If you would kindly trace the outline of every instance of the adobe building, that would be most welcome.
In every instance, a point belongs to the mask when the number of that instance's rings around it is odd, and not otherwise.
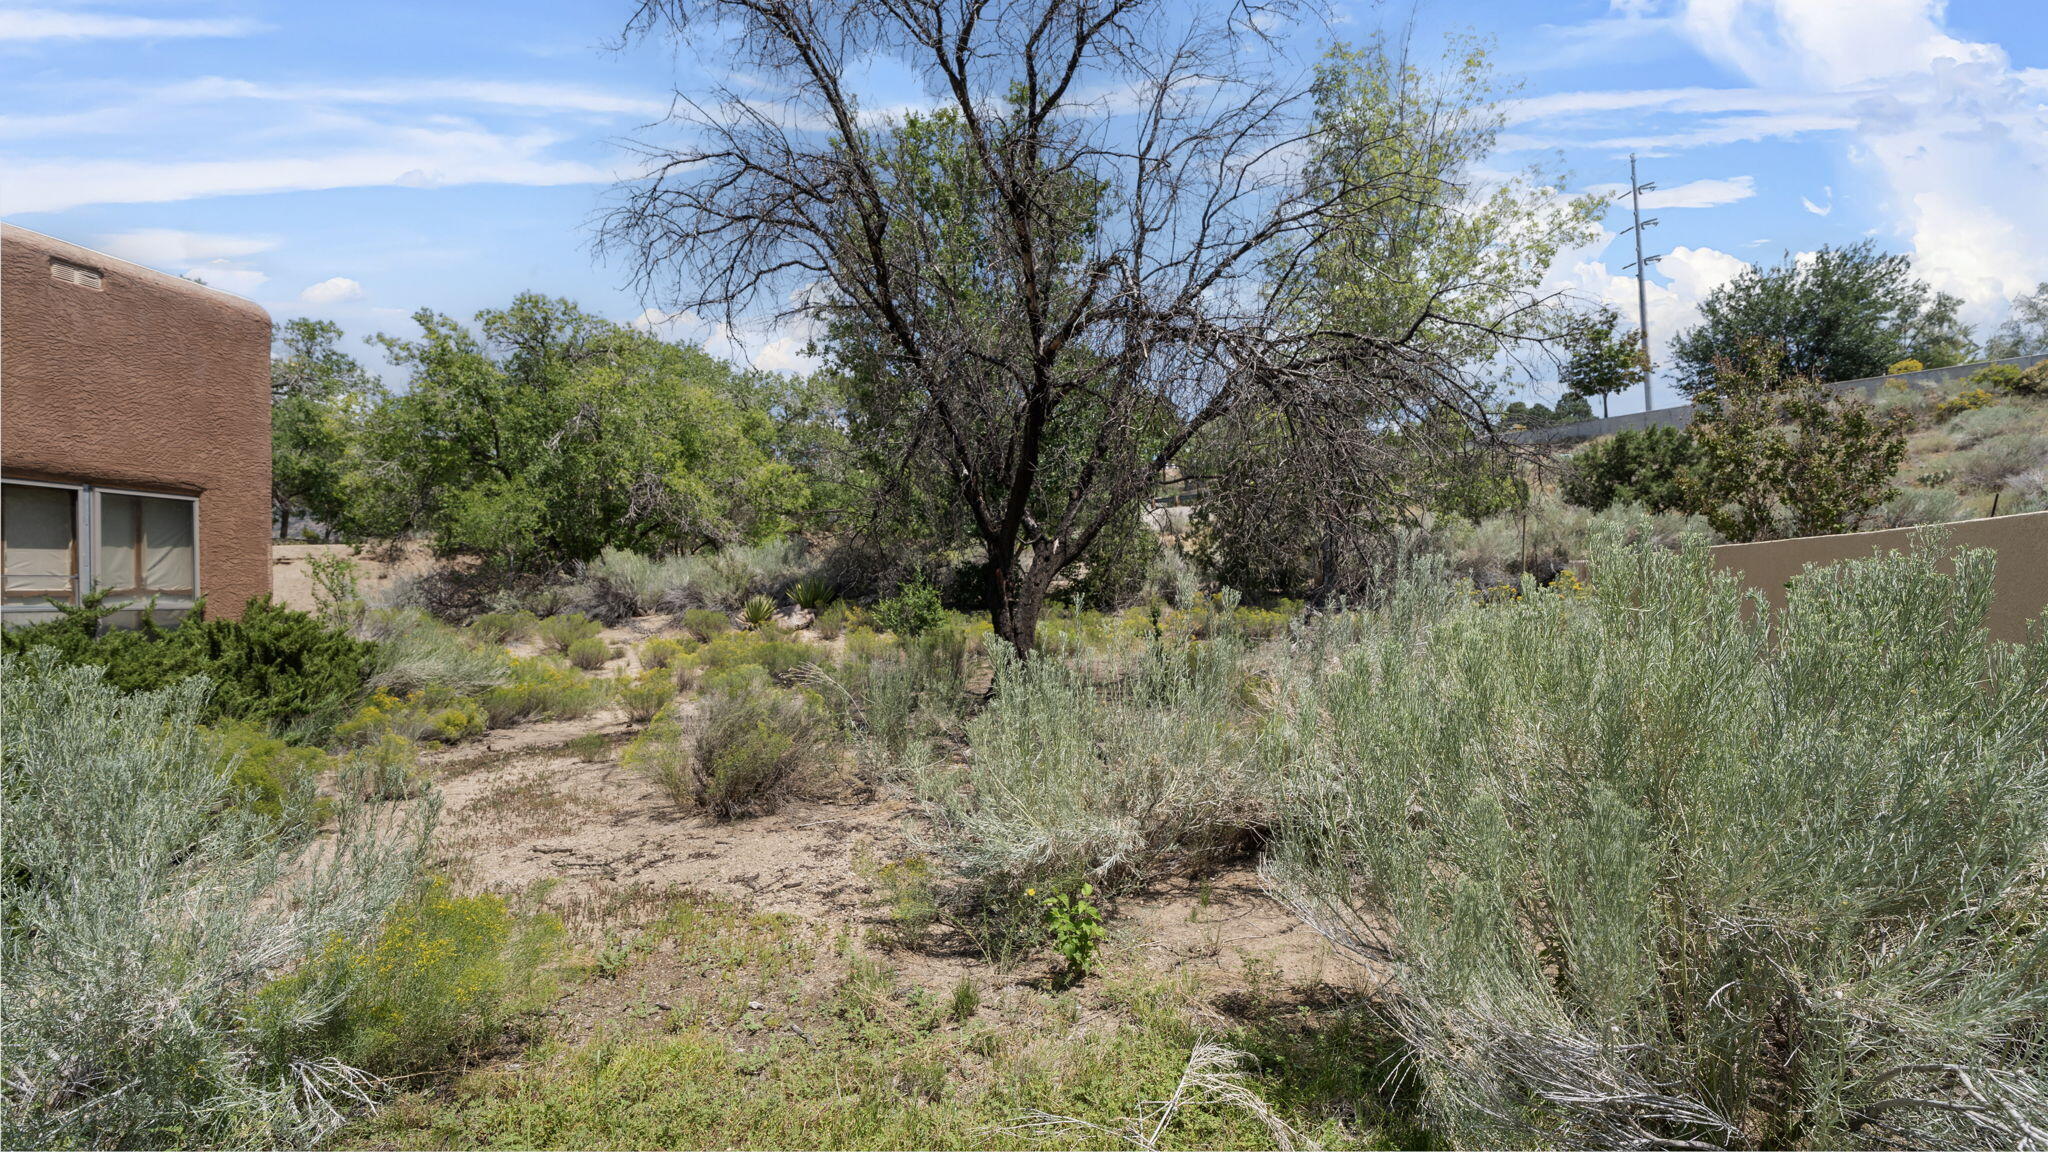
[[[153,598],[162,618],[172,618],[203,596],[210,616],[238,617],[247,600],[270,592],[270,318],[248,300],[18,227],[0,225],[0,620],[12,624],[52,618],[50,599],[69,604],[96,588],[110,592],[108,603],[144,604]]]

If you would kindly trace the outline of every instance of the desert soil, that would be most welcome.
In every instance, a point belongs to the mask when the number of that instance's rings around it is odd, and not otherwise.
[[[994,992],[1022,983],[1042,984],[1052,967],[1044,957],[1001,970],[972,955],[888,946],[888,915],[869,879],[876,866],[915,854],[916,814],[908,799],[892,788],[864,786],[850,773],[821,790],[829,797],[799,800],[768,816],[723,822],[677,806],[652,780],[619,764],[619,754],[637,730],[622,712],[608,711],[577,720],[539,722],[497,731],[426,757],[444,802],[435,839],[439,867],[466,888],[495,892],[560,912],[570,924],[617,935],[660,917],[667,895],[682,893],[723,901],[745,912],[790,917],[821,938],[849,939],[892,964],[905,982],[940,993],[967,979]],[[1108,957],[1193,981],[1221,997],[1251,981],[1312,995],[1369,989],[1371,976],[1267,895],[1250,867],[1234,867],[1205,878],[1167,882],[1121,899],[1113,909]],[[604,981],[564,1005],[572,1033],[594,1026],[623,1005],[602,1003]],[[658,630],[649,619],[606,631],[605,639],[625,646]],[[633,982],[629,997],[638,1004],[660,996],[658,965]],[[569,750],[569,741],[595,734],[606,741],[602,752]],[[683,699],[685,726],[694,719],[694,701]],[[614,663],[613,672],[631,668],[628,654]]]

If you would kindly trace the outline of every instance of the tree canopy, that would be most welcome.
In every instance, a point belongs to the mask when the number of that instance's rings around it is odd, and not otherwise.
[[[381,383],[357,361],[337,347],[343,331],[333,322],[299,318],[280,324],[274,334],[272,364],[272,499],[277,535],[289,536],[294,516],[309,516],[330,530],[342,526],[347,519],[342,483],[353,433],[366,411],[384,395]]]
[[[1138,506],[1205,433],[1244,413],[1323,466],[1322,484],[1339,492],[1378,492],[1434,438],[1464,446],[1488,429],[1484,392],[1467,370],[1491,340],[1490,319],[1528,304],[1511,288],[1495,303],[1462,310],[1459,293],[1425,269],[1405,327],[1365,308],[1322,307],[1339,297],[1320,270],[1347,245],[1398,234],[1419,211],[1462,202],[1439,189],[1443,171],[1349,161],[1330,144],[1341,118],[1316,115],[1319,79],[1301,82],[1261,26],[1234,4],[1156,0],[1028,0],[993,11],[972,0],[645,0],[633,29],[705,41],[716,36],[749,79],[680,93],[671,129],[684,143],[648,143],[646,175],[628,183],[604,233],[664,305],[738,317],[761,305],[810,317],[849,376],[855,438],[886,454],[919,508],[957,510],[987,557],[985,592],[998,635],[1028,652],[1048,589]],[[886,58],[923,80],[933,109],[910,117],[868,110],[852,86],[857,64]],[[1386,422],[1463,430],[1386,450]],[[1464,245],[1484,259],[1509,258],[1483,236]],[[1408,133],[1400,115],[1360,133]],[[1321,157],[1303,170],[1288,157]]]
[[[2003,359],[2036,354],[2048,354],[2048,281],[2043,281],[2032,292],[2017,296],[2012,300],[2010,313],[1987,343],[1986,356],[1993,359]]]
[[[378,336],[374,340],[408,376],[403,390],[388,394],[336,345],[341,331],[331,323],[299,320],[284,324],[275,369],[278,500],[352,536],[424,533],[442,550],[486,555],[512,567],[551,566],[592,557],[608,546],[661,552],[752,541],[790,531],[832,497],[822,460],[837,429],[806,385],[768,374],[739,371],[706,353],[584,312],[568,301],[528,293],[505,308],[479,312],[474,328],[428,309],[415,314],[420,337]]]
[[[1585,400],[1600,397],[1603,417],[1608,415],[1608,397],[1646,382],[1650,374],[1638,333],[1617,334],[1620,316],[1613,307],[1604,307],[1588,315],[1573,317],[1566,322],[1561,342],[1564,359],[1560,369],[1560,382],[1570,396]]]
[[[1701,323],[1676,337],[1671,348],[1681,389],[1691,395],[1714,385],[1723,363],[1754,374],[1762,354],[1782,358],[1785,374],[1833,382],[1883,375],[1890,364],[1910,357],[1931,368],[1963,363],[1976,352],[1969,328],[1959,320],[1960,298],[1933,290],[1913,274],[1908,257],[1880,252],[1871,239],[1845,246],[1824,246],[1808,257],[1787,256],[1773,267],[1752,266],[1708,294],[1701,307]]]

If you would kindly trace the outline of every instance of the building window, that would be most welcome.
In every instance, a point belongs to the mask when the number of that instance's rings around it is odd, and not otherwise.
[[[196,500],[104,491],[98,494],[98,546],[92,569],[93,585],[115,597],[159,597],[188,600],[196,594]]]
[[[50,599],[76,603],[81,574],[78,523],[78,490],[74,488],[9,482],[0,485],[0,600],[8,604],[41,604]]]

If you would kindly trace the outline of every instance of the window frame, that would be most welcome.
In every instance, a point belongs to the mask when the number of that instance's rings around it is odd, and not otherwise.
[[[193,583],[189,592],[173,594],[139,589],[128,592],[119,592],[110,586],[107,590],[110,598],[118,594],[126,597],[119,602],[124,605],[147,603],[152,597],[169,597],[172,602],[163,606],[167,608],[181,608],[197,602],[201,595],[201,548],[198,497],[179,494],[113,487],[84,486],[91,496],[91,556],[85,582],[95,591],[99,590],[100,549],[101,497],[110,495],[181,501],[190,505]],[[138,516],[138,531],[141,522]]]
[[[189,594],[169,594],[144,591],[122,593],[116,601],[114,590],[109,587],[110,607],[132,610],[148,603],[152,598],[169,599],[161,607],[172,612],[191,607],[203,596],[203,546],[199,496],[84,483],[34,480],[9,476],[0,478],[6,484],[63,490],[72,493],[73,525],[71,590],[68,597],[43,596],[31,601],[0,600],[0,616],[35,615],[42,617],[53,615],[50,600],[77,606],[85,596],[99,589],[101,495],[110,495],[181,501],[189,506],[192,526],[193,586]]]
[[[81,498],[90,488],[80,484],[31,480],[0,476],[0,484],[54,489],[69,491],[72,495],[71,589],[67,597],[41,596],[34,600],[11,600],[0,594],[0,613],[51,613],[50,600],[72,605],[78,604],[83,594],[90,542],[91,523],[87,509],[89,502]],[[0,552],[4,552],[4,539],[0,539]]]

